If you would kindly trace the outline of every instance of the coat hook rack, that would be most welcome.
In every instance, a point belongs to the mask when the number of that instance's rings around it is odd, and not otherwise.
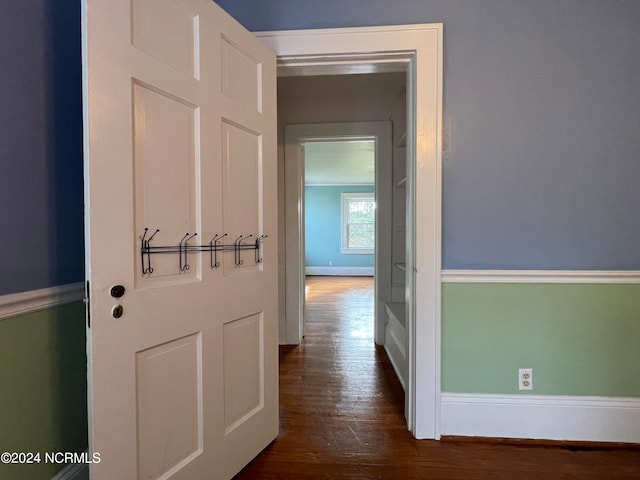
[[[157,229],[147,238],[150,228],[145,228],[143,234],[140,238],[141,246],[141,265],[142,275],[151,275],[154,271],[151,256],[157,254],[178,254],[178,269],[180,273],[186,273],[191,269],[188,260],[188,253],[209,252],[210,256],[210,265],[213,270],[221,266],[218,256],[218,252],[234,252],[234,263],[238,267],[244,264],[242,257],[242,250],[255,250],[255,264],[262,263],[262,258],[260,254],[261,244],[268,235],[260,235],[253,244],[246,241],[254,235],[241,235],[231,244],[224,244],[223,240],[228,234],[215,234],[208,244],[192,244],[188,243],[199,233],[186,233],[179,241],[177,245],[167,245],[161,246],[151,245],[151,241],[161,230]]]

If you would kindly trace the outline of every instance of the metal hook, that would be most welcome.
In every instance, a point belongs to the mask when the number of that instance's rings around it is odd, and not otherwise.
[[[145,239],[149,229],[145,227],[144,232],[141,238],[141,261],[142,273],[144,276],[147,272],[147,270],[145,267],[145,260],[144,262],[145,254]]]
[[[260,263],[264,260],[263,259],[260,255],[260,245],[263,240],[269,236],[267,235],[262,235],[256,239],[255,244],[255,262],[256,264]]]
[[[226,234],[220,235],[216,234],[210,242],[211,252],[211,268],[217,268],[221,265],[217,258],[218,247],[218,243],[222,238],[227,236],[229,234],[225,233]]]
[[[180,264],[179,268],[180,272],[184,272],[189,270],[191,266],[187,263],[188,245],[188,241],[198,234],[194,233],[190,237],[188,231],[180,241],[179,246],[179,260]],[[184,249],[184,264],[182,258],[182,252]]]
[[[151,265],[151,250],[150,243],[151,241],[159,231],[159,229],[156,229],[149,239],[145,239],[149,229],[145,227],[143,236],[141,238],[141,251],[142,275],[153,273],[154,270]],[[145,254],[147,258],[147,265],[145,268]]]
[[[241,258],[242,241],[247,239],[248,238],[253,237],[253,235],[250,235],[246,236],[240,235],[236,240],[234,243],[235,251],[235,266],[239,266],[243,265],[244,261]]]

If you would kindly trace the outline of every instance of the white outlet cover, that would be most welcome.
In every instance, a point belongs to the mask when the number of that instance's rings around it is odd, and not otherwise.
[[[519,390],[533,390],[533,368],[520,368],[518,371],[518,386]]]

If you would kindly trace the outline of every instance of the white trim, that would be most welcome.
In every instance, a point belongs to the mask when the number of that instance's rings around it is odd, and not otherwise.
[[[321,267],[305,266],[305,275],[317,275],[340,276],[374,276],[374,267],[341,267],[337,266],[327,267]]]
[[[89,480],[89,468],[88,464],[69,464],[51,479],[52,480]]]
[[[571,396],[505,395],[443,393],[441,401],[442,411],[441,418],[442,435],[484,437],[561,440],[580,441],[640,443],[640,398]]]
[[[80,300],[84,298],[84,286],[83,282],[76,283],[30,291],[0,296],[0,320],[12,317],[62,305]]]
[[[544,283],[567,284],[640,284],[640,271],[609,271],[587,270],[450,270],[442,270],[442,283]]]

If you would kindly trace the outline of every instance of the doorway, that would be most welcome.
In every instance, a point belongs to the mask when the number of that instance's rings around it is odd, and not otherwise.
[[[441,239],[442,62],[442,24],[413,25],[272,32],[264,32],[255,34],[277,53],[279,75],[317,75],[398,71],[399,65],[407,72],[408,124],[406,141],[407,157],[407,175],[406,188],[409,210],[407,214],[407,245],[413,246],[407,251],[406,264],[408,284],[406,290],[410,296],[406,320],[408,341],[407,425],[416,438],[440,438],[440,289]],[[286,267],[281,264],[281,274],[285,273]]]
[[[279,217],[285,221],[280,223],[280,250],[287,257],[280,262],[286,264],[285,275],[280,284],[280,311],[286,316],[281,324],[281,344],[299,344],[303,337],[305,258],[305,145],[331,140],[350,141],[374,141],[374,171],[373,180],[376,204],[375,219],[375,298],[375,339],[378,344],[384,344],[384,302],[388,300],[388,289],[391,268],[390,251],[391,233],[388,227],[391,218],[390,185],[392,164],[391,123],[387,121],[368,122],[320,123],[286,125],[289,121],[301,118],[317,121],[323,119],[313,114],[315,104],[329,106],[330,115],[349,120],[362,116],[361,105],[376,103],[373,98],[380,93],[377,88],[358,100],[351,99],[360,105],[346,111],[341,108],[342,96],[335,94],[334,88],[324,92],[316,91],[315,97],[308,96],[303,100],[296,93],[300,88],[307,89],[308,82],[303,77],[293,82],[286,82],[279,99],[279,130],[284,132],[284,156],[280,162],[283,166],[284,199],[280,198]],[[350,96],[349,90],[344,90],[345,85],[355,82],[375,84],[371,79],[361,78],[343,78],[333,80],[332,87],[340,85],[346,96]],[[377,101],[378,109],[387,117],[390,106]],[[333,240],[340,244],[341,231],[336,229]],[[394,99],[390,104],[395,100],[395,92],[387,96]],[[340,247],[340,256],[344,258],[350,255],[343,255]],[[342,190],[348,190],[344,184]]]
[[[304,188],[302,192],[303,228],[305,292],[304,301],[306,307],[311,283],[319,277],[330,277],[338,280],[345,277],[365,277],[371,281],[371,289],[367,289],[373,307],[375,299],[373,285],[376,250],[375,234],[377,223],[375,186],[376,137],[338,137],[314,140],[306,139],[299,146],[298,150],[302,155],[301,163],[304,173]],[[372,308],[367,323],[373,345],[374,313]],[[299,339],[305,336],[306,309],[301,316]]]
[[[287,194],[284,205],[287,273],[284,289],[287,324],[286,344],[301,344],[305,326],[305,298],[303,294],[305,274],[318,275],[373,275],[375,269],[375,285],[372,294],[372,339],[387,352],[402,387],[407,385],[407,338],[405,324],[406,270],[398,267],[404,265],[406,248],[406,149],[403,143],[406,130],[406,72],[310,77],[279,78],[279,130],[284,130],[285,190]],[[357,206],[372,205],[370,224],[354,225],[355,229],[370,229],[370,248],[348,249],[347,232],[350,227],[346,218],[347,204]],[[287,125],[290,121],[322,121],[349,120],[343,123],[318,123]]]

